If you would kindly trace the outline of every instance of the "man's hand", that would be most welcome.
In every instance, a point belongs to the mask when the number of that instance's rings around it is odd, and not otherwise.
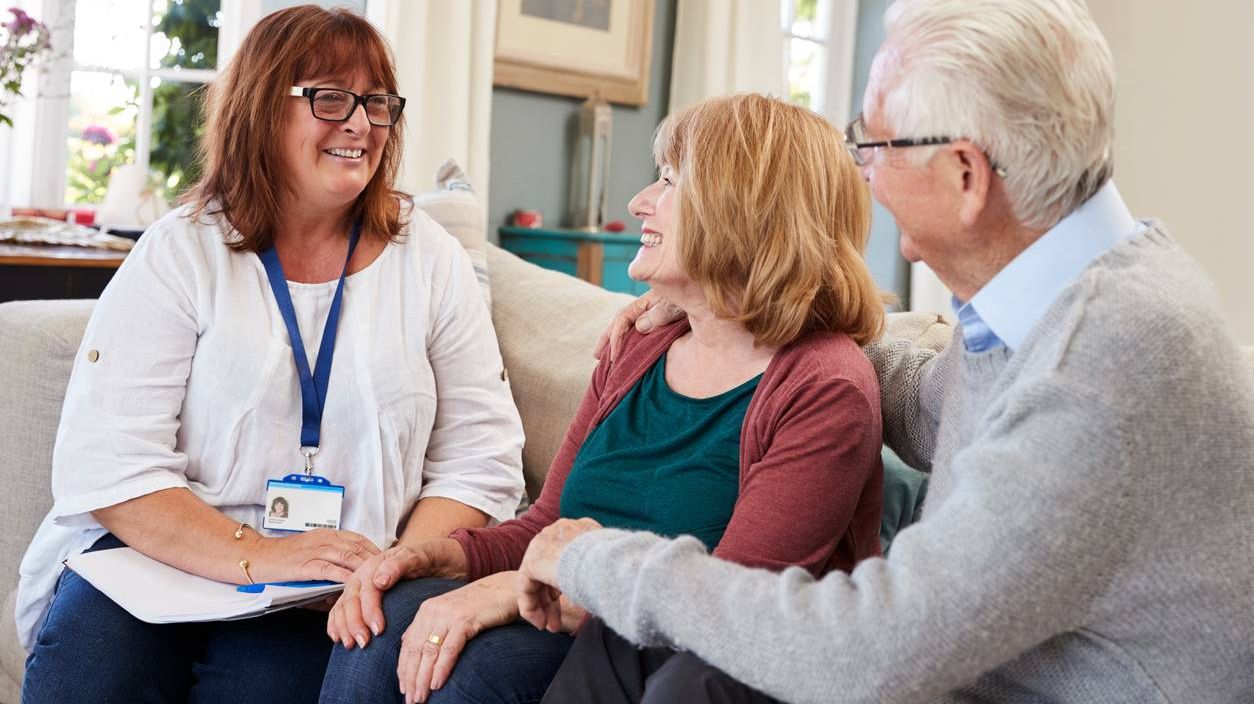
[[[560,519],[543,530],[531,540],[518,573],[517,596],[520,615],[537,628],[556,633],[563,630],[562,610],[559,601],[560,593],[557,583],[557,566],[562,552],[569,543],[581,535],[602,528],[599,523],[589,517],[576,520]]]
[[[633,324],[638,332],[646,334],[656,328],[667,324],[676,320],[684,315],[683,311],[658,295],[654,291],[650,290],[621,310],[598,341],[594,354],[597,359],[601,359],[608,347],[610,362],[615,359],[620,348],[622,337]]]

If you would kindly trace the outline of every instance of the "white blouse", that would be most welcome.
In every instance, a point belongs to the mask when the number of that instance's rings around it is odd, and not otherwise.
[[[182,486],[235,520],[261,527],[266,481],[304,470],[300,452],[301,398],[290,342],[259,257],[226,248],[223,228],[212,222],[191,222],[184,207],[164,217],[145,233],[102,295],[87,326],[68,385],[53,458],[52,481],[54,505],[37,532],[21,564],[16,619],[21,642],[28,650],[43,622],[64,559],[87,548],[105,533],[89,512],[160,490]],[[347,280],[314,472],[345,488],[341,526],[386,547],[397,537],[398,526],[420,497],[442,496],[482,510],[497,521],[511,518],[522,496],[522,427],[505,375],[490,317],[469,259],[456,240],[420,210],[414,210],[403,242],[389,244],[373,263]],[[311,368],[337,281],[316,284],[288,283]]]

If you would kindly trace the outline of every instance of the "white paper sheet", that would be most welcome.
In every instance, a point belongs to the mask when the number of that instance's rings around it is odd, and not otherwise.
[[[339,584],[310,587],[268,586],[259,593],[240,593],[235,585],[215,581],[187,573],[148,557],[130,548],[118,548],[75,555],[66,560],[66,565],[135,617],[151,624],[227,620],[260,616],[273,611],[301,605],[340,591],[344,587]]]

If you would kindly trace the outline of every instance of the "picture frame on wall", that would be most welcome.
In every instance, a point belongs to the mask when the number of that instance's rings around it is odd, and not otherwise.
[[[499,0],[494,67],[494,85],[539,92],[586,98],[596,94],[608,102],[638,106],[647,103],[654,5],[653,0]]]

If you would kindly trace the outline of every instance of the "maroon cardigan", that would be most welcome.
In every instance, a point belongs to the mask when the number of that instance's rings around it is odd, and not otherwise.
[[[728,526],[713,555],[742,564],[776,571],[798,564],[817,576],[836,568],[847,572],[863,558],[880,555],[879,531],[882,502],[881,423],[878,385],[874,369],[860,348],[844,333],[814,333],[781,349],[771,360],[746,411],[740,442],[739,494]],[[630,330],[614,363],[603,358],[594,371],[590,384],[549,471],[539,499],[524,515],[493,527],[458,530],[451,535],[466,552],[469,580],[518,568],[531,538],[559,518],[560,493],[582,443],[675,340],[690,330],[686,320],[645,335]]]

